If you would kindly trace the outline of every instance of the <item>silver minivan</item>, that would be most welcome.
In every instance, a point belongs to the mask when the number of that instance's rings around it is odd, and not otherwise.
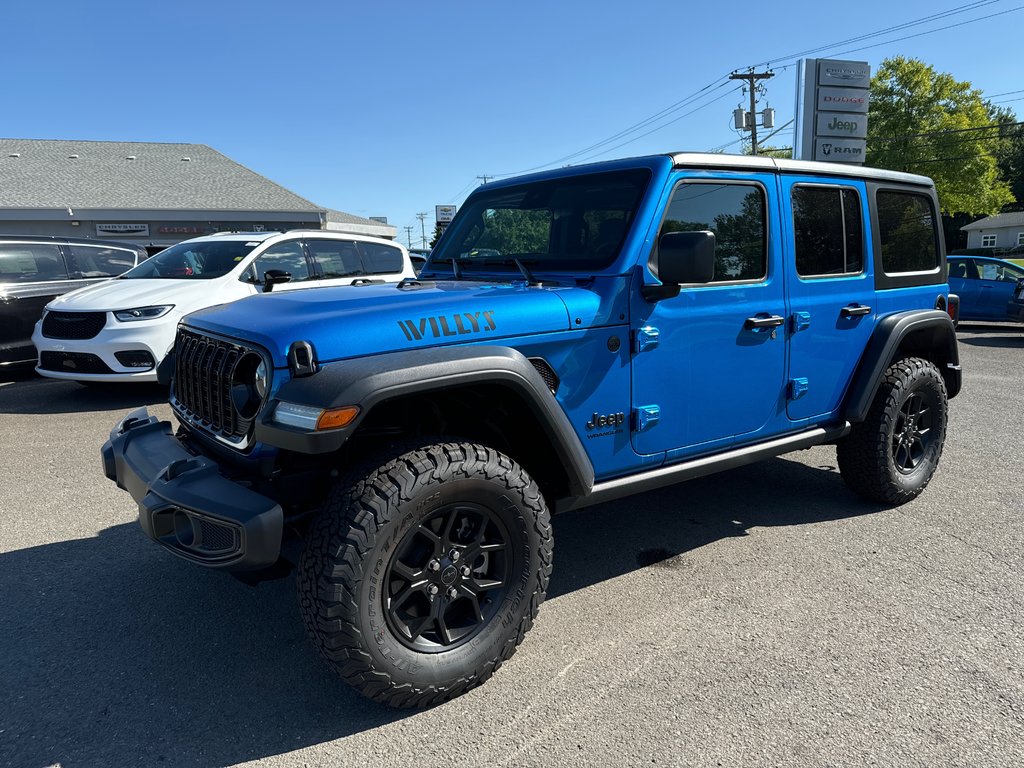
[[[138,245],[116,241],[12,235],[0,237],[0,367],[35,363],[36,351],[31,341],[33,327],[40,318],[47,303],[58,296],[81,287],[118,276],[147,258],[147,251]]]

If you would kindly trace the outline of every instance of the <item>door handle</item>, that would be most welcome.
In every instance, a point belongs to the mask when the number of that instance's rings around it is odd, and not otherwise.
[[[854,306],[846,306],[841,309],[840,317],[850,317],[868,315],[871,311],[871,307],[862,305],[856,305]]]
[[[783,325],[785,321],[783,317],[776,315],[772,315],[762,317],[758,316],[750,317],[745,320],[744,327],[746,329],[758,330],[777,327]]]

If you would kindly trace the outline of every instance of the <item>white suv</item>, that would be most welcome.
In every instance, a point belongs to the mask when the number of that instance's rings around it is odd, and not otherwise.
[[[398,243],[378,238],[317,230],[293,231],[285,233],[223,233],[191,239],[164,250],[118,278],[68,293],[49,303],[31,338],[39,352],[37,372],[47,377],[85,381],[166,381],[169,373],[160,368],[172,347],[179,318],[191,312],[264,292],[383,282],[396,282],[416,276],[406,249]]]

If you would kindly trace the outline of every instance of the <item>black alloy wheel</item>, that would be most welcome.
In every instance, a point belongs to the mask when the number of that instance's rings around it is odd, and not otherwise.
[[[912,392],[900,408],[895,423],[892,444],[892,454],[894,465],[897,471],[905,475],[911,474],[921,465],[933,436],[932,423],[932,411],[924,395],[919,392]]]
[[[512,564],[508,552],[509,536],[502,521],[488,508],[478,504],[456,503],[437,510],[406,534],[391,560],[385,578],[386,589],[382,591],[383,606],[390,628],[407,646],[421,652],[435,652],[453,649],[471,640],[493,617],[507,594]]]

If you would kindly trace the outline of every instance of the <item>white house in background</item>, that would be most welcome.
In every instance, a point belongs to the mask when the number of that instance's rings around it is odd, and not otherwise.
[[[987,217],[962,227],[961,231],[966,232],[968,237],[967,248],[987,248],[1006,249],[1024,246],[1024,211],[1020,212],[1004,213]]]

